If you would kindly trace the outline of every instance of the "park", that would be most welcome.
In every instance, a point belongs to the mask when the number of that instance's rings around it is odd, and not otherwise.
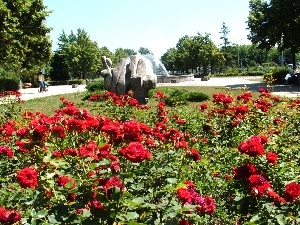
[[[49,13],[43,6],[43,1],[26,0],[24,5],[21,0],[12,5],[7,1],[2,1],[0,12],[11,12],[4,15],[5,24],[14,31],[7,36],[1,40],[0,69],[0,224],[28,224],[175,225],[209,224],[213,225],[300,224],[300,151],[299,82],[286,85],[283,79],[292,70],[280,60],[284,48],[285,57],[295,67],[299,61],[299,39],[291,34],[289,27],[300,29],[299,20],[292,20],[291,26],[284,26],[287,20],[281,20],[278,26],[285,35],[278,37],[273,29],[274,40],[270,35],[269,27],[260,26],[267,18],[257,17],[257,10],[269,9],[263,15],[272,17],[284,1],[250,1],[250,14],[248,24],[251,31],[253,44],[248,46],[227,45],[226,33],[227,27],[223,23],[221,35],[226,43],[221,47],[215,46],[208,35],[187,36],[179,39],[177,46],[164,54],[159,60],[159,64],[163,65],[168,74],[161,74],[152,67],[157,61],[143,56],[152,52],[142,46],[137,53],[131,49],[119,49],[113,52],[106,48],[99,48],[82,28],[68,35],[62,32],[59,49],[51,54],[51,44],[47,37],[36,40],[34,27],[39,23],[45,34],[49,31],[44,23]],[[42,71],[49,87],[47,92],[38,93],[37,74]],[[25,27],[33,32],[21,31],[22,27],[13,23],[17,17],[20,23],[28,23],[26,15],[36,22]],[[81,61],[77,58],[81,45],[88,46],[90,51],[83,49],[88,61]],[[18,7],[23,12],[15,15],[12,7]],[[24,37],[16,44],[19,37],[18,32],[24,32]],[[277,45],[267,47],[267,40]],[[203,57],[208,52],[214,52],[207,58]],[[31,85],[20,87],[20,82]],[[38,50],[40,45],[44,46],[43,52]],[[35,8],[33,3],[41,5]]]

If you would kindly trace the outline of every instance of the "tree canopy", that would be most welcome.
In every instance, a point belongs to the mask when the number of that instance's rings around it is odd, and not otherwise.
[[[42,0],[0,0],[0,18],[1,22],[0,27],[0,62],[2,66],[9,65],[24,68],[31,68],[35,66],[41,66],[49,61],[51,53],[51,43],[49,35],[51,29],[45,26],[45,20],[50,13],[44,5]]]
[[[67,67],[67,70],[72,77],[83,78],[87,78],[94,75],[94,74],[98,73],[101,68],[102,63],[101,62],[101,53],[99,48],[96,42],[91,40],[88,34],[82,29],[77,29],[77,33],[74,33],[72,30],[70,35],[66,35],[64,31],[62,33],[59,38],[57,54],[61,55],[61,59]]]
[[[295,66],[295,55],[300,49],[300,0],[271,0],[267,1],[263,0],[250,0],[249,3],[250,10],[248,18],[248,28],[250,31],[248,38],[253,42],[251,43],[257,44],[262,48],[269,49],[274,46],[278,46],[281,50],[290,49],[293,56],[293,63]]]

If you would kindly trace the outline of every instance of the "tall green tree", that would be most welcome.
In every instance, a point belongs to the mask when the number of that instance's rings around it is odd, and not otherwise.
[[[64,58],[59,52],[55,52],[51,60],[51,64],[50,65],[51,69],[50,70],[50,74],[49,74],[51,79],[56,81],[67,80],[70,78],[69,75],[68,68],[66,62],[65,63]]]
[[[20,68],[32,68],[36,66],[41,66],[49,61],[51,53],[51,43],[49,35],[51,29],[45,26],[45,20],[50,13],[44,5],[42,0],[0,0],[0,63],[2,66],[9,65],[13,65]]]
[[[122,58],[126,58],[132,55],[136,55],[137,54],[133,49],[129,49],[118,48],[116,49],[115,49],[114,53],[114,57],[113,61],[115,66],[119,61]]]
[[[87,78],[94,77],[94,75],[100,71],[101,67],[101,53],[96,41],[91,41],[91,40],[88,34],[82,29],[77,29],[77,33],[74,33],[72,30],[70,35],[66,35],[64,31],[60,36],[58,40],[58,52],[63,59],[68,69],[68,71],[73,78]]]
[[[228,36],[230,32],[228,28],[225,23],[224,21],[222,24],[221,31],[219,32],[221,35],[220,39],[222,40],[222,45],[221,50],[224,56],[226,61],[225,62],[226,68],[228,65],[228,46],[229,46],[231,42],[229,40]]]
[[[164,65],[168,71],[172,71],[173,72],[177,70],[180,70],[180,67],[178,67],[177,62],[178,57],[177,56],[177,49],[175,48],[171,48],[167,50],[167,52],[162,55],[160,60],[161,60]]]
[[[249,6],[250,10],[247,23],[250,31],[249,38],[254,44],[258,44],[259,47],[264,48],[268,50],[274,46],[278,46],[280,50],[290,49],[292,54],[292,59],[294,66],[296,63],[296,54],[300,49],[300,0],[271,0],[267,1],[261,0],[249,0]]]
[[[138,51],[138,53],[142,54],[143,55],[152,54],[152,53],[148,48],[140,47]]]

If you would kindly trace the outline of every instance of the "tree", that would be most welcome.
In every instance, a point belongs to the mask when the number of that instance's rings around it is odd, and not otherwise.
[[[87,33],[82,29],[78,29],[76,34],[71,31],[71,34],[67,36],[64,32],[60,35],[58,44],[59,48],[57,52],[59,53],[66,65],[68,69],[68,71],[72,77],[83,78],[89,78],[99,72],[101,65],[101,57],[100,50],[96,42],[91,41]]]
[[[166,53],[165,53],[161,56],[161,60],[164,65],[168,71],[169,71],[169,70],[174,72],[174,71],[179,69],[177,68],[176,67],[176,63],[177,49],[175,48],[172,48],[168,49]]]
[[[152,54],[152,53],[148,48],[140,47],[138,51],[138,53],[142,54],[143,55]]]
[[[224,21],[222,24],[221,32],[218,32],[222,34],[223,35],[219,38],[223,41],[222,46],[222,52],[224,52],[224,56],[226,61],[225,60],[226,67],[228,66],[228,62],[227,58],[228,54],[228,47],[230,44],[231,43],[228,38],[228,34],[231,32],[228,30],[228,28],[225,23]]]
[[[138,53],[136,52],[132,49],[124,49],[124,50],[129,56],[134,55],[136,55]]]
[[[119,62],[115,60],[117,59],[116,58],[114,54],[115,53],[113,53],[106,47],[104,46],[100,48],[100,54],[101,58],[103,56],[105,56],[111,59],[113,63],[113,65],[115,65]],[[101,68],[103,68],[102,61],[101,62]]]
[[[3,65],[13,65],[20,68],[32,68],[36,66],[41,66],[49,61],[51,53],[51,43],[49,35],[51,29],[47,27],[44,22],[50,13],[43,4],[43,0],[0,0],[0,22],[1,20],[0,29],[0,63]]]
[[[258,44],[259,47],[269,50],[272,47],[277,45],[280,50],[290,49],[292,54],[293,62],[294,66],[296,63],[296,54],[300,49],[300,0],[272,0],[268,1],[258,0],[249,0],[249,6],[250,10],[248,18],[248,29],[251,31],[248,37],[254,44]]]
[[[52,58],[51,63],[50,77],[53,80],[59,81],[62,80],[67,80],[71,77],[69,77],[68,69],[64,60],[64,58],[59,52],[55,52]]]
[[[115,49],[114,56],[115,54],[115,61],[118,62],[121,58],[125,58],[129,57],[128,53],[123,49],[122,48],[119,48]]]

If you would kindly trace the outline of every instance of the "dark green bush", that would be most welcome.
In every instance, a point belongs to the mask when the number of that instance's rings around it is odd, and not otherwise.
[[[291,72],[288,68],[284,67],[280,67],[275,70],[274,71],[272,77],[273,75],[273,79],[275,79],[275,83],[284,83],[285,81],[285,76],[289,73]]]
[[[6,70],[2,68],[0,68],[0,91],[14,91],[19,89],[20,87],[20,79],[18,75],[15,71],[10,70]]]
[[[80,84],[85,84],[85,80],[81,79],[75,79],[73,80],[69,80],[53,81],[46,81],[50,84],[49,85],[53,86],[62,85],[68,85],[77,84],[82,85]]]
[[[104,80],[100,80],[96,81],[91,81],[86,87],[86,89],[90,92],[100,91],[104,91],[105,89],[104,84]]]
[[[187,101],[194,102],[200,102],[204,101],[209,100],[209,96],[203,93],[199,92],[188,92],[186,93],[187,99]]]
[[[163,101],[165,102],[167,106],[172,106],[170,107],[181,105],[186,105],[187,103],[187,91],[182,89],[173,89],[169,92],[171,93],[166,94],[169,96]]]

